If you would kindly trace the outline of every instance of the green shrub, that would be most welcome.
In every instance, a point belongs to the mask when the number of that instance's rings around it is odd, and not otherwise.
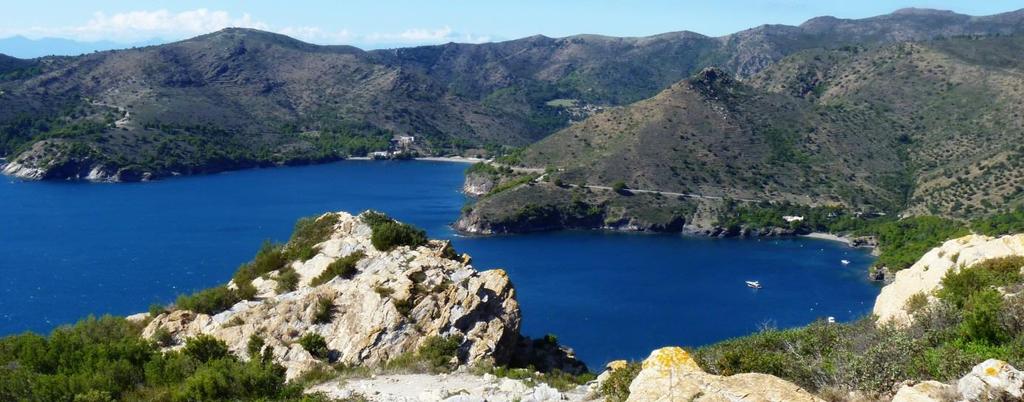
[[[275,244],[269,241],[264,241],[261,247],[252,261],[239,267],[232,279],[236,285],[249,284],[256,278],[267,273],[283,268],[289,259],[285,256],[283,246]]]
[[[324,297],[320,297],[317,301],[316,311],[314,313],[314,317],[313,322],[317,324],[325,324],[332,321],[335,308],[333,299]]]
[[[372,230],[371,241],[375,248],[381,251],[389,251],[398,246],[408,246],[412,248],[425,244],[428,240],[424,231],[408,224],[400,223],[396,221],[384,214],[373,211],[369,211],[362,215],[362,219]]]
[[[961,268],[955,272],[951,271],[942,279],[942,287],[938,293],[938,297],[951,303],[959,308],[963,308],[968,299],[975,293],[989,288],[1005,286],[1024,281],[1020,273],[1021,267],[1024,267],[1024,257],[1013,256],[987,260],[976,264],[969,268]]]
[[[229,352],[226,344],[222,341],[212,336],[203,334],[187,340],[185,346],[182,351],[186,355],[198,361],[204,363],[216,359],[220,359],[228,356]]]
[[[427,239],[425,232],[410,225],[396,222],[387,222],[374,228],[371,238],[372,243],[374,247],[381,251],[389,251],[400,246],[407,246],[415,248],[426,243]]]
[[[309,353],[316,358],[323,359],[328,357],[329,351],[325,339],[320,335],[314,332],[308,332],[298,339],[298,343]]]
[[[417,352],[418,357],[427,362],[432,367],[440,369],[450,367],[452,361],[456,356],[458,350],[464,339],[461,335],[455,335],[447,337],[432,336],[427,338],[419,348]]]
[[[1024,232],[1024,208],[1018,208],[1017,210],[1007,213],[994,215],[986,218],[982,218],[972,222],[971,227],[976,233],[992,236],[997,236]]]
[[[624,367],[612,371],[607,379],[601,386],[600,392],[605,397],[607,402],[625,402],[630,394],[629,387],[632,382],[639,373],[642,367],[641,363],[635,362],[630,362]]]
[[[285,377],[285,369],[279,365],[269,364],[258,361],[251,361],[247,363],[242,363],[234,359],[226,358],[214,360],[196,370],[194,374],[187,379],[176,393],[175,399],[182,401],[233,400],[246,400],[259,399],[266,396],[284,396],[282,391],[289,390],[293,398],[298,396],[296,390],[284,387]]]
[[[249,339],[247,343],[247,354],[250,359],[258,359],[261,355],[263,351],[265,345],[265,341],[260,335],[252,334]]]
[[[386,223],[391,222],[394,220],[385,214],[379,212],[373,211],[368,211],[361,215],[362,221],[372,228],[374,228],[380,225]]]
[[[394,292],[394,290],[389,287],[381,285],[377,285],[376,287],[375,285],[374,291],[382,297],[390,297]]]
[[[909,314],[914,314],[923,309],[928,305],[928,297],[924,292],[920,292],[911,296],[907,301],[904,308]]]
[[[280,294],[283,293],[287,293],[293,291],[298,287],[299,277],[296,271],[292,267],[287,267],[278,272],[276,279],[277,284],[276,287],[276,292]]]
[[[901,220],[878,223],[860,230],[859,234],[873,235],[878,238],[880,255],[876,262],[877,266],[887,266],[891,270],[896,271],[909,267],[928,251],[940,245],[947,240],[964,236],[970,233],[960,222],[932,216],[909,217]]]
[[[166,306],[159,304],[154,303],[149,306],[148,312],[150,317],[154,318],[158,316],[167,312]]]
[[[158,346],[163,347],[167,347],[173,345],[174,341],[173,337],[169,331],[162,327],[159,327],[153,334],[152,339]]]
[[[0,339],[0,401],[88,401],[119,400],[131,401],[256,400],[288,401],[301,399],[301,389],[286,385],[283,366],[264,361],[242,363],[229,354],[222,342],[206,337],[191,338],[183,350],[160,353],[154,343],[140,337],[141,329],[138,325],[120,318],[106,316],[98,319],[91,317],[72,326],[63,326],[55,330],[47,337],[31,334],[10,336]]]
[[[628,188],[625,182],[620,180],[613,183],[612,182],[611,188],[614,192],[619,193],[624,193]]]
[[[473,174],[478,174],[495,176],[501,173],[500,171],[492,165],[488,163],[484,162],[478,162],[471,165],[465,172],[466,175]]]
[[[315,246],[320,243],[326,241],[333,232],[335,226],[339,220],[338,214],[328,214],[320,217],[309,217],[300,219],[296,224],[291,237],[288,242],[285,253],[289,260],[293,260],[306,261],[316,255],[319,251]]]
[[[493,187],[484,197],[489,197],[520,186],[526,184],[530,183],[537,179],[540,176],[536,174],[528,174],[502,181]]]
[[[852,367],[845,382],[855,385],[855,389],[865,390],[878,393],[890,391],[897,384],[909,378],[916,378],[917,374],[913,363],[918,355],[924,350],[923,345],[901,331],[885,331],[864,352],[850,356],[852,360]]]
[[[1008,335],[1002,326],[1000,315],[1003,309],[1003,298],[1001,293],[994,289],[985,289],[972,294],[965,302],[963,316],[963,330],[965,338],[972,341],[977,341],[988,344],[996,345],[1007,339]]]
[[[344,279],[351,279],[357,272],[356,266],[358,262],[364,258],[366,254],[361,251],[356,251],[333,262],[326,267],[324,271],[310,282],[310,286],[318,286],[340,276]]]
[[[205,314],[213,315],[226,310],[243,299],[239,294],[240,293],[223,286],[220,286],[196,292],[191,295],[180,295],[177,299],[175,304],[177,308],[183,309]]]

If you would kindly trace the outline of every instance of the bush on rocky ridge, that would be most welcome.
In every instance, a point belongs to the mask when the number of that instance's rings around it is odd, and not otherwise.
[[[297,401],[302,398],[301,389],[285,384],[284,368],[276,364],[255,359],[249,362],[242,362],[228,354],[221,341],[206,339],[191,339],[182,351],[160,352],[154,343],[141,338],[138,324],[119,318],[106,316],[101,318],[90,317],[75,324],[57,328],[47,337],[31,334],[15,335],[0,339],[0,400],[80,401],[101,400],[162,401],[225,400],[266,400]]]
[[[313,356],[320,359],[328,358],[329,350],[324,337],[314,332],[308,332],[299,338],[298,343],[308,352]]]
[[[223,285],[199,291],[189,295],[179,295],[175,303],[176,308],[212,315],[224,311],[243,299],[239,291],[228,288],[227,286]]]
[[[311,280],[310,286],[318,286],[331,280],[338,276],[344,279],[351,279],[357,271],[356,264],[366,256],[362,251],[356,251],[346,256],[340,258],[328,265],[320,275]]]
[[[296,260],[305,261],[315,256],[318,251],[315,246],[320,243],[327,240],[339,220],[338,216],[334,214],[329,214],[319,217],[310,217],[299,219],[295,225],[293,232],[285,248],[285,255],[289,261]]]
[[[399,246],[407,246],[414,248],[427,243],[427,239],[425,231],[408,224],[398,222],[384,214],[378,212],[370,211],[362,215],[363,221],[370,226],[372,230],[371,241],[375,248],[381,251],[389,251]]]

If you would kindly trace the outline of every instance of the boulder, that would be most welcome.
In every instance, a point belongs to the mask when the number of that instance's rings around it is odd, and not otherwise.
[[[913,385],[907,384],[902,386],[895,395],[892,402],[943,402],[955,400],[957,393],[956,388],[947,384],[935,381],[925,381]]]
[[[643,363],[641,371],[631,384],[628,402],[655,401],[665,402],[716,401],[780,402],[823,401],[794,384],[770,375],[754,373],[747,373],[730,376],[720,376],[704,372],[686,351],[678,347],[668,347],[654,350]]]
[[[970,372],[958,381],[957,388],[963,400],[970,401],[1015,400],[1024,400],[1024,374],[1006,362],[994,359],[989,359],[973,368]]]
[[[924,294],[932,300],[934,292],[940,288],[942,278],[950,271],[968,268],[980,262],[995,258],[1024,255],[1024,233],[996,238],[978,235],[970,235],[947,241],[942,245],[931,250],[909,268],[896,272],[894,281],[883,288],[876,300],[873,311],[878,318],[878,323],[892,323],[898,325],[909,325],[913,319],[906,309],[908,300],[918,294]]]

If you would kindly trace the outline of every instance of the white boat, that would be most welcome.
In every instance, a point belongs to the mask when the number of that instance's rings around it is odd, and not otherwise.
[[[849,265],[851,261],[845,259],[841,260],[841,262],[843,265]]]
[[[758,289],[762,288],[762,285],[758,282],[760,281],[746,281],[746,285],[751,288]]]

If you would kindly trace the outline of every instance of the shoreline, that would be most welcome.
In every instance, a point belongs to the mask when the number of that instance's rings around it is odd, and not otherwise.
[[[843,243],[850,247],[854,247],[853,242],[850,238],[829,233],[817,232],[812,232],[810,233],[801,235],[797,235],[798,237],[814,239],[830,241]]]
[[[440,162],[463,163],[468,163],[470,164],[489,161],[487,159],[467,157],[456,156],[452,157],[418,157],[412,158],[412,160],[421,161]],[[371,157],[348,157],[342,160],[359,161],[373,161],[378,160]],[[398,159],[378,159],[383,161],[394,160],[400,160]]]
[[[488,161],[488,159],[469,157],[453,156],[455,157],[419,157],[413,158],[414,160],[425,161],[445,162],[464,163],[471,163],[469,164],[484,162]]]

